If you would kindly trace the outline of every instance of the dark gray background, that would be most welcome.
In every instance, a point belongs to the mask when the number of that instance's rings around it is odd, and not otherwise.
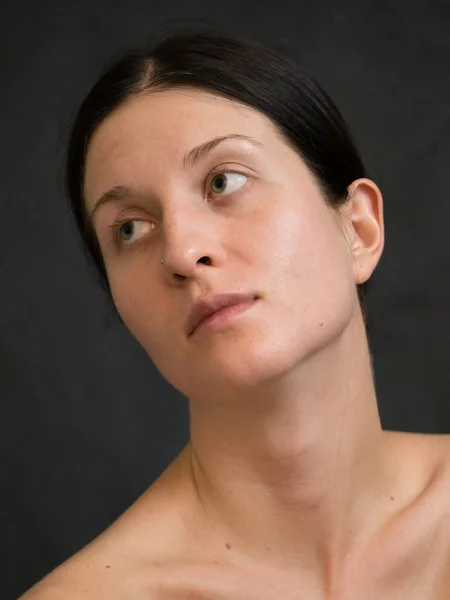
[[[373,2],[243,2],[181,2],[57,0],[2,3],[0,19],[1,116],[0,265],[0,349],[2,486],[0,503],[2,551],[1,598],[14,598],[97,535],[148,487],[188,441],[187,401],[159,376],[145,352],[108,310],[108,302],[83,258],[68,211],[62,185],[65,133],[79,103],[111,55],[145,40],[160,22],[173,17],[201,18],[288,51],[319,80],[336,102],[350,125],[372,178],[379,184],[385,200],[386,248],[369,286],[370,332],[381,418],[385,429],[430,432],[450,432],[450,268],[448,167],[450,144],[450,6],[448,2],[377,1]]]

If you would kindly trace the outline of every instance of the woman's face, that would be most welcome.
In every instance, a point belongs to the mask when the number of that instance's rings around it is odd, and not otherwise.
[[[101,124],[91,141],[86,160],[85,195],[88,214],[103,194],[121,185],[113,200],[98,207],[92,217],[103,255],[114,303],[125,325],[145,349],[159,371],[176,389],[193,399],[246,390],[294,368],[314,352],[327,345],[344,331],[358,305],[351,254],[335,212],[327,206],[314,180],[301,158],[288,146],[265,116],[243,105],[199,90],[174,89],[131,99]],[[229,292],[253,293],[259,298],[251,308],[217,330],[203,329],[189,338],[184,325],[194,301],[212,294]],[[184,156],[196,146],[222,136],[248,136],[229,138],[184,162]],[[112,225],[120,219],[122,227],[114,235]]]

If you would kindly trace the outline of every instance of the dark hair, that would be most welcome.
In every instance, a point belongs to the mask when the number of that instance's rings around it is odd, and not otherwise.
[[[289,145],[300,155],[315,178],[327,204],[337,209],[348,201],[348,187],[354,180],[366,176],[365,168],[346,124],[334,102],[314,79],[290,58],[278,51],[213,28],[198,30],[172,32],[164,38],[127,53],[105,71],[81,104],[70,135],[66,168],[66,184],[70,206],[87,253],[97,266],[102,287],[110,294],[106,271],[97,237],[86,217],[83,189],[86,151],[92,135],[105,118],[129,98],[153,91],[185,86],[204,90],[236,101],[255,109],[269,117]],[[367,311],[365,295],[365,284],[358,284],[358,295],[363,317],[367,326]]]

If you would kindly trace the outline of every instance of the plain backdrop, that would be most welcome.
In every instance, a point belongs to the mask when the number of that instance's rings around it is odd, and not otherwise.
[[[162,379],[139,344],[114,317],[90,267],[83,256],[67,206],[61,179],[67,131],[79,104],[111,55],[144,42],[161,22],[176,17],[203,19],[287,52],[309,71],[334,98],[350,127],[370,174],[383,191],[386,247],[368,288],[369,329],[381,418],[384,428],[420,432],[450,432],[450,202],[448,184],[450,145],[450,2],[408,0],[336,2],[227,1],[153,2],[147,0],[10,2],[1,3],[0,102],[1,137],[0,238],[0,351],[2,487],[0,497],[1,539],[1,599],[13,599],[100,533],[155,480],[188,441],[187,400]]]

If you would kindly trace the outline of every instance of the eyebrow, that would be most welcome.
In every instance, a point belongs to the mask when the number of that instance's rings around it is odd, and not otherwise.
[[[186,169],[192,166],[209,153],[217,146],[221,143],[229,139],[240,139],[248,141],[256,146],[263,147],[264,145],[253,137],[241,134],[227,134],[229,135],[218,136],[195,147],[185,154],[183,161],[183,168]],[[119,185],[112,188],[104,193],[96,202],[88,218],[92,222],[94,213],[103,205],[107,203],[121,201],[131,197],[134,192],[128,187]]]

